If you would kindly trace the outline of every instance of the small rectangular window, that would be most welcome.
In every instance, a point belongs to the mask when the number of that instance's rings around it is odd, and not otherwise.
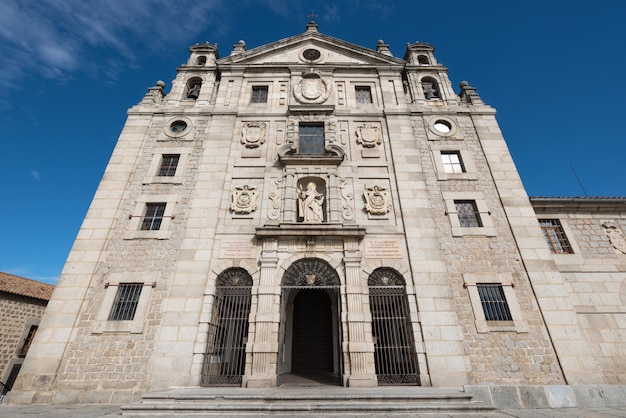
[[[166,203],[146,203],[146,207],[144,215],[142,219],[141,226],[140,230],[149,230],[147,231],[159,230],[162,222],[164,213],[165,211]]]
[[[324,124],[299,124],[299,154],[325,154],[325,147]]]
[[[19,353],[19,356],[25,356],[27,353],[37,331],[38,327],[37,325],[32,325],[29,330],[28,334],[25,339],[24,343]]]
[[[571,254],[573,251],[561,224],[558,219],[540,219],[539,222],[546,241],[552,253],[561,254]]]
[[[463,173],[466,171],[459,151],[441,151],[441,156],[444,169],[445,173]]]
[[[368,86],[356,86],[355,89],[356,103],[359,104],[370,104],[372,103],[372,99],[371,88]]]
[[[483,227],[482,222],[477,207],[475,200],[455,200],[454,202],[458,217],[459,221],[461,227]]]
[[[119,284],[111,312],[108,319],[109,321],[133,320],[136,312],[143,285],[142,283],[128,283],[124,284]]]
[[[180,155],[176,154],[169,154],[167,155],[163,155],[162,158],[161,165],[159,169],[158,176],[171,177],[175,176],[180,157]]]
[[[268,95],[268,86],[253,86],[252,89],[251,99],[251,103],[267,103]]]
[[[502,285],[498,284],[477,284],[477,288],[484,313],[487,321],[511,321],[512,318],[509,307],[507,303]]]

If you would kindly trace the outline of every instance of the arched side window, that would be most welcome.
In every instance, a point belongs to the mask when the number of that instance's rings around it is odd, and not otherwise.
[[[379,385],[397,385],[418,384],[418,372],[416,351],[415,351],[407,297],[405,280],[396,270],[382,267],[373,271],[368,280],[370,307],[372,322],[372,332],[374,340],[374,355],[376,372]]]
[[[203,80],[198,77],[193,77],[187,81],[187,87],[186,98],[196,100],[199,96],[202,85],[202,81]]]
[[[430,77],[424,77],[421,82],[423,91],[424,93],[424,97],[426,100],[439,99],[441,98],[438,82],[434,78]]]
[[[216,287],[211,320],[208,331],[207,344],[201,380],[201,385],[231,385],[240,386],[245,369],[245,349],[247,341],[249,318],[251,303],[251,289],[253,281],[251,275],[243,268],[230,268],[223,271],[216,279]]]

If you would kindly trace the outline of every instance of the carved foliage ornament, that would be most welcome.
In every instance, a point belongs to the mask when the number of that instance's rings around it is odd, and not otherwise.
[[[356,131],[357,139],[357,143],[361,145],[366,148],[372,148],[376,146],[381,144],[382,138],[380,130],[378,126],[371,124],[366,123],[359,126]]]
[[[386,189],[376,185],[371,187],[367,187],[364,195],[366,202],[366,209],[370,214],[379,215],[388,213],[391,209],[390,198]]]
[[[266,123],[262,122],[248,122],[244,123],[241,131],[241,142],[245,147],[250,148],[256,148],[265,143],[266,139]]]
[[[615,221],[608,220],[602,222],[602,226],[603,226],[611,244],[614,248],[624,254],[626,254],[626,238],[623,231],[619,228]]]
[[[303,74],[302,79],[294,85],[294,95],[297,101],[301,103],[312,104],[317,104],[324,103],[328,98],[330,94],[330,85],[328,81],[322,78],[317,70],[309,70]]]
[[[231,209],[234,213],[239,214],[248,214],[257,209],[256,201],[257,197],[257,193],[256,188],[245,185],[241,187],[236,187],[232,194],[232,198]]]

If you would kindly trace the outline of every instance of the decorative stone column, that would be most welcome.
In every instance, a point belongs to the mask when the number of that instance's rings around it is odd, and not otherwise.
[[[345,357],[344,384],[351,387],[373,387],[377,386],[374,357],[374,346],[371,334],[371,315],[368,309],[362,307],[368,306],[368,297],[365,293],[360,280],[361,258],[358,248],[358,239],[344,239],[345,290],[346,309],[342,314],[342,322],[344,335],[343,344],[343,352]]]
[[[260,276],[258,288],[253,290],[253,298],[256,298],[256,312],[252,313],[250,319],[250,330],[249,334],[252,341],[248,343],[246,350],[251,356],[251,363],[243,380],[243,386],[252,388],[273,387],[277,386],[277,370],[279,339],[280,311],[275,308],[280,305],[280,286],[276,281],[276,270],[278,261],[277,252],[277,238],[265,237],[263,241],[263,247],[260,259]]]

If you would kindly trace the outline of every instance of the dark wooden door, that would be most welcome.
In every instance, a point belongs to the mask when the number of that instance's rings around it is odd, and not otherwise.
[[[321,290],[301,290],[294,300],[292,371],[297,372],[333,372],[333,367],[332,316],[330,299],[327,293]]]

